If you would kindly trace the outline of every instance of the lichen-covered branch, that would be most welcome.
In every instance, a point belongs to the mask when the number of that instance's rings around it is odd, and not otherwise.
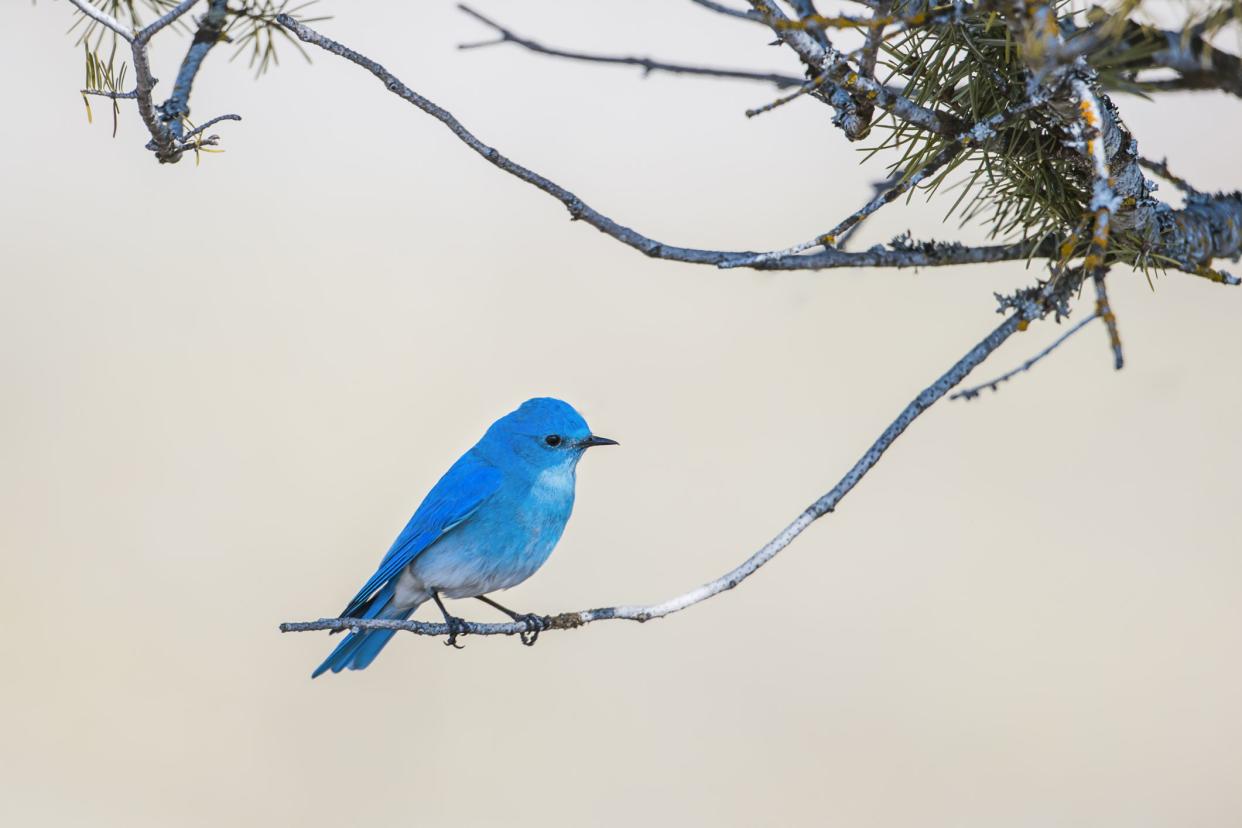
[[[1092,278],[1097,297],[1096,314],[1104,320],[1113,352],[1115,369],[1119,370],[1125,365],[1117,321],[1107,294],[1105,280],[1108,268],[1106,264],[1111,227],[1112,216],[1119,206],[1119,201],[1111,186],[1108,161],[1103,142],[1103,120],[1099,103],[1086,81],[1076,76],[1070,82],[1078,103],[1077,137],[1084,156],[1090,161],[1092,176],[1092,197],[1089,207],[1093,217],[1093,228],[1090,246],[1083,266]]]
[[[207,55],[222,38],[228,19],[227,15],[228,9],[227,0],[208,0],[208,10],[200,21],[181,65],[170,96],[159,108],[161,118],[174,140],[183,140],[188,137],[184,133],[184,120],[190,113],[189,100],[194,82]]]
[[[921,129],[942,135],[950,136],[960,131],[963,125],[958,118],[923,106],[889,89],[872,79],[861,75],[851,67],[845,55],[831,46],[824,37],[819,38],[791,24],[790,19],[770,0],[750,0],[752,8],[761,15],[781,41],[792,48],[814,77],[823,75],[827,78],[825,98],[838,110],[838,120],[847,136],[856,139],[866,135],[867,131],[857,124],[844,123],[841,95],[853,99],[860,98],[892,114],[897,118]]]

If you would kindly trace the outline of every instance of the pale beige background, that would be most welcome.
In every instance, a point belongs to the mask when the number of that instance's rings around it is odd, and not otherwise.
[[[1031,281],[1020,267],[766,275],[653,262],[567,219],[560,205],[493,170],[354,66],[318,54],[310,67],[287,51],[282,69],[257,83],[216,53],[193,98],[196,117],[239,111],[245,122],[220,127],[227,153],[169,169],[153,164],[131,107],[114,141],[106,117],[86,125],[65,3],[9,3],[0,17],[0,73],[7,79],[0,131],[0,388],[0,620],[0,824],[33,826],[434,825],[1236,826],[1242,823],[1242,518],[1239,514],[1242,294],[1184,276],[1115,275],[1111,286],[1131,364],[1113,374],[1103,330],[1088,330],[1028,376],[975,404],[944,403],[919,421],[841,508],[740,589],[668,620],[549,635],[531,650],[505,639],[471,640],[462,652],[403,635],[368,672],[308,680],[331,644],[325,634],[279,635],[277,622],[334,614],[368,574],[425,490],[492,419],[532,394],[562,395],[622,446],[583,461],[577,513],[547,569],[505,599],[540,612],[667,598],[733,566],[836,480],[907,401],[997,322],[990,293]],[[374,56],[519,160],[555,177],[616,218],[673,243],[764,249],[809,237],[857,206],[882,167],[859,168],[822,107],[807,100],[751,122],[740,113],[772,96],[763,85],[688,80],[559,63],[507,48],[459,54],[453,44],[485,34],[448,3],[333,3],[326,30]],[[552,42],[741,66],[797,70],[758,30],[675,3],[486,3],[482,8]],[[1142,146],[1203,187],[1238,188],[1238,101],[1200,94],[1153,105],[1121,99]],[[941,203],[878,216],[862,240],[882,240],[907,227],[951,237]],[[1018,363],[1057,333],[1046,323],[1008,345],[983,371],[989,376]],[[157,75],[172,78],[179,53],[157,50]]]

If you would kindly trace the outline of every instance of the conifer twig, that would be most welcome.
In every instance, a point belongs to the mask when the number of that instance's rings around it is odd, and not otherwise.
[[[152,92],[157,81],[152,74],[148,54],[148,44],[154,36],[186,13],[199,0],[184,0],[139,31],[134,32],[84,0],[69,0],[79,11],[109,29],[130,44],[135,74],[135,87],[133,96],[136,101],[139,114],[151,136],[148,148],[153,149],[161,162],[176,162],[181,156],[180,141],[160,118],[152,101]]]

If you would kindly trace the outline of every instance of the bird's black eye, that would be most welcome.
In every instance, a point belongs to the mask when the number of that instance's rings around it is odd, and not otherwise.
[[[545,443],[552,447],[560,446],[562,439],[558,434],[553,434],[545,437]]]

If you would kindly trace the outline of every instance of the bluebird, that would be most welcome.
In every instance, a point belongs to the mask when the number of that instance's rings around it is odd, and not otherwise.
[[[405,620],[429,598],[436,604],[451,632],[445,644],[455,645],[464,622],[448,613],[442,599],[475,598],[528,625],[524,643],[533,643],[541,626],[538,616],[517,614],[486,596],[522,583],[545,563],[562,534],[574,505],[577,464],[588,447],[618,444],[614,440],[593,435],[581,415],[570,405],[555,398],[534,398],[494,422],[479,441],[458,459],[427,495],[375,571],[340,614],[344,618]],[[312,674],[312,679],[329,670],[366,669],[395,634],[394,630],[361,630],[349,633]]]

